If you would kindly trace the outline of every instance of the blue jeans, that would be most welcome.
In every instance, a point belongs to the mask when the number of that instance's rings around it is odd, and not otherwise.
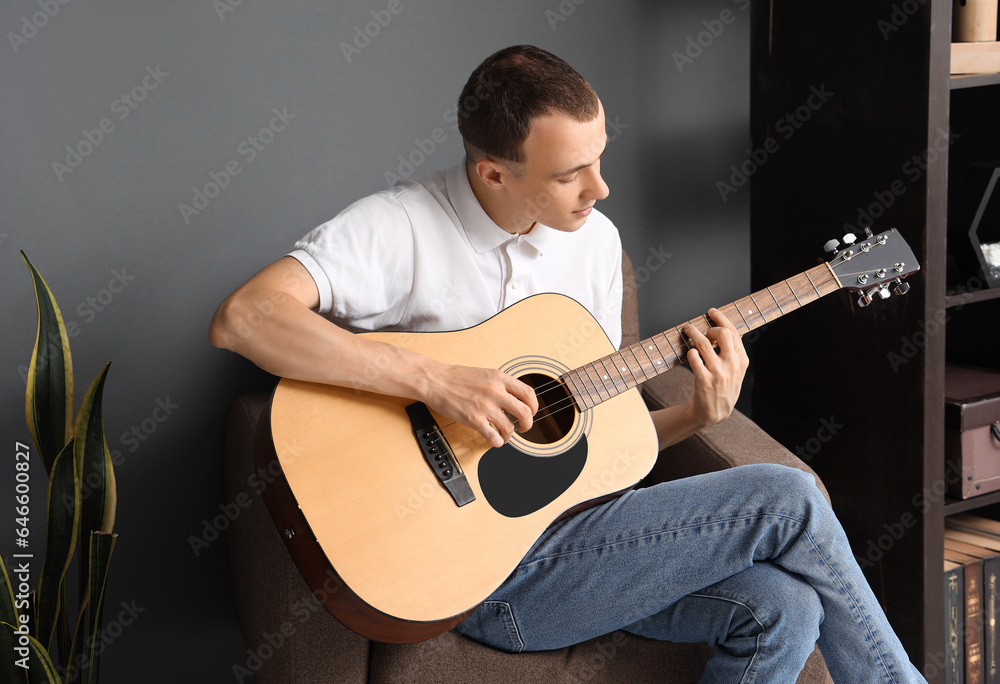
[[[556,523],[538,540],[504,584],[457,630],[483,643],[511,652],[557,649],[620,629],[647,637],[678,642],[706,642],[716,648],[700,681],[716,684],[738,682],[794,683],[817,642],[835,682],[848,684],[926,682],[909,661],[854,558],[844,532],[811,475],[790,467],[763,464],[744,466],[631,491],[621,497]]]

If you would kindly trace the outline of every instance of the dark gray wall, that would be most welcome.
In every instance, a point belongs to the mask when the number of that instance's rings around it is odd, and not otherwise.
[[[742,0],[663,2],[611,0],[487,1],[399,0],[402,10],[348,61],[342,47],[391,2],[336,2],[89,0],[8,0],[0,9],[0,82],[5,87],[0,114],[0,311],[3,341],[0,352],[0,512],[0,548],[8,562],[13,551],[13,454],[16,441],[28,442],[23,413],[24,374],[34,338],[35,314],[30,280],[18,252],[24,250],[47,279],[71,328],[78,400],[105,361],[113,361],[105,398],[105,420],[119,484],[118,545],[109,584],[108,613],[116,617],[123,602],[143,611],[113,642],[104,657],[105,682],[172,682],[197,671],[197,681],[229,681],[246,654],[230,595],[225,541],[215,541],[196,556],[190,542],[223,507],[221,454],[224,417],[232,396],[249,388],[265,388],[272,380],[235,356],[210,348],[205,334],[211,314],[223,297],[258,269],[285,253],[296,239],[362,195],[386,186],[385,177],[426,138],[444,139],[415,172],[443,169],[461,159],[460,139],[447,113],[471,69],[490,52],[513,43],[535,43],[565,58],[592,82],[605,103],[612,140],[603,168],[613,194],[600,208],[615,220],[639,272],[644,333],[651,334],[746,293],[749,281],[747,187],[723,199],[716,185],[747,157],[749,15]],[[40,570],[44,487],[41,464],[35,461],[32,538]],[[224,186],[215,197],[195,199],[196,191],[213,194],[212,179]]]

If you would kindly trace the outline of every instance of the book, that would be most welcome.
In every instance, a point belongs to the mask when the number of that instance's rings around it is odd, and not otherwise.
[[[1000,521],[998,521],[968,513],[959,513],[946,518],[946,526],[950,528],[965,532],[976,533],[1000,539]]]
[[[1000,610],[1000,553],[982,544],[995,544],[995,540],[988,536],[969,532],[964,534],[965,541],[955,539],[946,533],[945,544],[946,552],[956,552],[981,559],[982,563],[982,578],[980,582],[981,591],[982,639],[982,651],[984,670],[984,681],[988,684],[1000,684],[1000,643],[998,643],[998,632],[997,615]]]
[[[944,560],[944,579],[945,633],[946,637],[945,680],[946,684],[964,684],[964,613],[963,607],[964,581],[964,567],[961,563]]]
[[[964,606],[964,663],[966,684],[984,684],[985,674],[983,651],[983,613],[982,609],[983,597],[982,587],[983,575],[983,559],[975,556],[950,549],[946,547],[944,553],[945,560],[963,564],[963,591],[959,606]]]

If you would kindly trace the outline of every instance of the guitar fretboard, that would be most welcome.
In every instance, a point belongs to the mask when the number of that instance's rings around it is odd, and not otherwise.
[[[573,395],[580,410],[588,409],[685,362],[687,353],[692,347],[682,330],[690,324],[703,333],[716,326],[706,314],[646,339],[564,374],[560,379]],[[827,264],[822,264],[720,308],[742,335],[839,289],[841,285]]]

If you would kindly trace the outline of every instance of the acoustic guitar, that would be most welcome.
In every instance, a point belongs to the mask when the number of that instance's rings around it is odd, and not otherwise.
[[[409,643],[431,638],[458,624],[502,583],[546,528],[563,515],[630,489],[650,471],[659,452],[654,427],[636,386],[684,362],[689,346],[681,325],[616,351],[595,319],[574,300],[558,294],[540,294],[527,298],[481,324],[462,331],[434,333],[371,333],[369,337],[451,363],[500,369],[533,386],[540,405],[531,430],[515,434],[503,448],[492,448],[475,430],[449,422],[420,402],[285,378],[278,382],[256,438],[255,466],[269,477],[263,495],[279,532],[306,581],[327,609],[347,627],[373,640]],[[743,334],[842,288],[861,292],[860,305],[910,289],[903,278],[920,269],[915,256],[895,229],[857,240],[849,233],[841,250],[833,240],[826,246],[833,259],[720,308]],[[706,315],[689,322],[703,332],[714,325]]]

